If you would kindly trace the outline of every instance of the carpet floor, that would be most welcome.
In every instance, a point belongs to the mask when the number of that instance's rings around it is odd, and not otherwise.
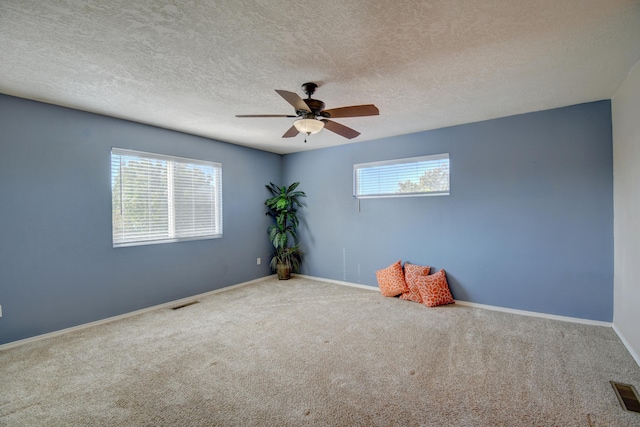
[[[621,409],[609,380],[640,386],[640,369],[611,328],[522,316],[457,305],[431,308],[361,289],[296,277],[288,281],[268,280],[204,297],[198,303],[176,310],[165,308],[0,351],[0,425],[157,426],[532,426],[640,426],[640,414]]]

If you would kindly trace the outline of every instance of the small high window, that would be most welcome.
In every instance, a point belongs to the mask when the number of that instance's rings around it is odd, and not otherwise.
[[[449,153],[442,154],[358,164],[354,165],[354,197],[360,198],[440,195],[449,195]]]
[[[113,247],[149,244],[222,237],[222,165],[217,163],[135,151],[112,147],[111,158],[112,209]]]

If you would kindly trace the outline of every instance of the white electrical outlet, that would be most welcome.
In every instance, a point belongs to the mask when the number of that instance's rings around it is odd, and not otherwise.
[[[0,317],[2,317],[2,308],[0,304]]]
[[[258,257],[257,260],[257,265],[261,265],[261,258]]]

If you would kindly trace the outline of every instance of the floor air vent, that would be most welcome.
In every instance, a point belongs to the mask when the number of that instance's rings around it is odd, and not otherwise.
[[[200,301],[190,301],[192,302],[187,302],[187,303],[172,307],[172,310],[176,310],[193,305],[194,304],[196,304]]]
[[[633,385],[623,384],[610,381],[615,391],[619,401],[621,405],[625,410],[640,413],[640,403],[639,399],[638,394]]]

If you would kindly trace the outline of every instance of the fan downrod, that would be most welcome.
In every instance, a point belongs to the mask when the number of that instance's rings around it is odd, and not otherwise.
[[[317,89],[318,85],[312,82],[308,82],[301,85],[303,92],[307,94],[310,99],[311,97],[315,91]]]
[[[325,107],[324,102],[311,98],[318,86],[316,83],[308,82],[301,85],[302,90],[307,94],[308,98],[303,100],[310,110],[312,114],[308,118],[315,118],[315,116],[321,116],[326,117],[322,113]],[[296,112],[304,115],[304,111],[300,112]]]

